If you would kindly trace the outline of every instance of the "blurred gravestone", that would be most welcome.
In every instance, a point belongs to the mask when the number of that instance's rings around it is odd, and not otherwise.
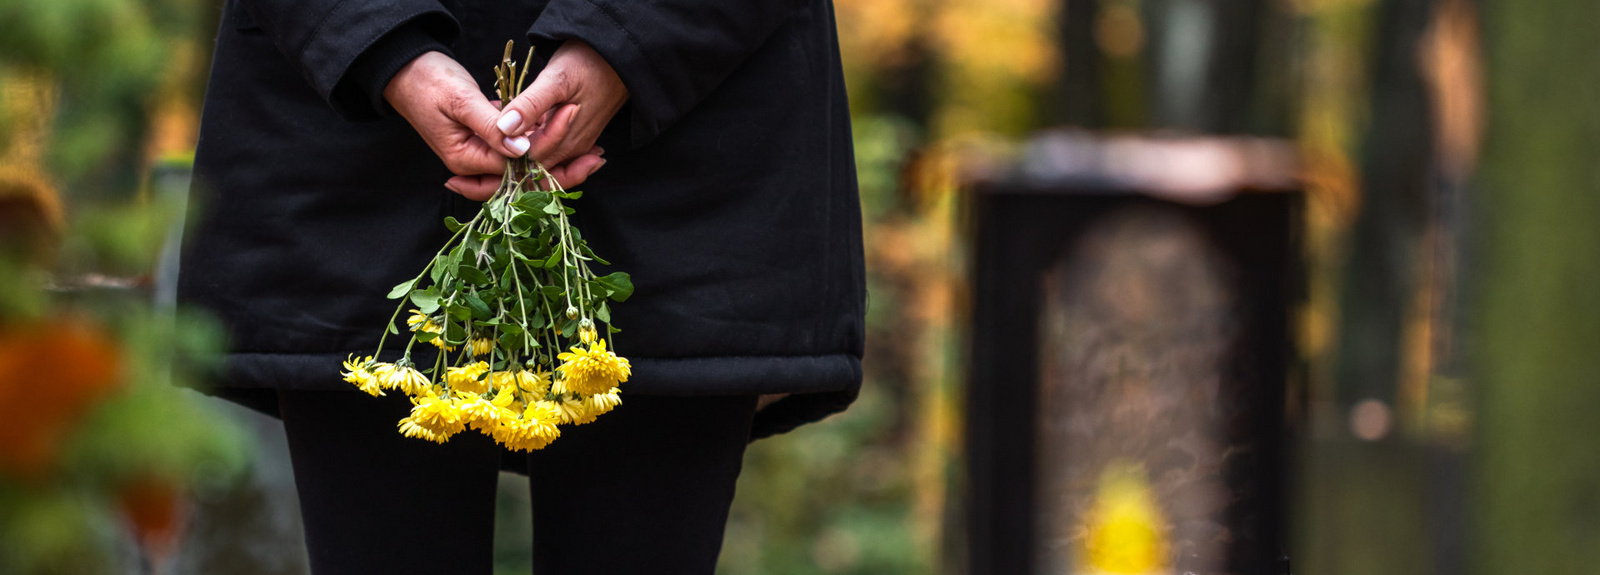
[[[969,398],[968,451],[970,475],[969,539],[972,573],[1283,573],[1283,412],[1291,365],[1288,313],[1299,294],[1298,207],[1292,150],[1282,142],[1251,138],[1098,137],[1081,132],[1052,132],[1034,138],[1020,162],[975,177],[976,244],[974,269],[973,374]]]

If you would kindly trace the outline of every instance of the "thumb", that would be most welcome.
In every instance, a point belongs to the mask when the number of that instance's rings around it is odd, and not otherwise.
[[[483,95],[473,90],[448,100],[449,104],[444,107],[446,115],[455,122],[471,130],[491,148],[502,155],[509,157],[517,157],[525,154],[530,145],[525,137],[506,137],[494,126],[501,111]]]
[[[536,121],[556,106],[569,100],[575,95],[575,88],[565,70],[547,68],[539,74],[528,88],[501,111],[495,125],[505,137],[519,137],[534,129]]]

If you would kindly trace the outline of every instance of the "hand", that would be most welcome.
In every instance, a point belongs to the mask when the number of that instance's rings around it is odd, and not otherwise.
[[[428,52],[418,57],[401,69],[384,89],[384,96],[397,111],[406,118],[455,176],[444,186],[470,199],[481,201],[490,197],[498,187],[506,158],[520,156],[530,150],[531,142],[523,135],[507,137],[494,125],[501,111],[483,95],[470,74],[453,59],[439,52]],[[545,163],[563,187],[577,186],[604,163],[599,148],[591,146],[556,163]],[[569,115],[542,127],[540,133],[544,137],[567,136],[571,119]]]
[[[505,137],[531,136],[530,155],[547,166],[581,161],[587,150],[591,150],[601,131],[628,99],[628,91],[612,67],[591,47],[579,40],[567,40],[557,50],[529,87],[505,108],[494,124]]]

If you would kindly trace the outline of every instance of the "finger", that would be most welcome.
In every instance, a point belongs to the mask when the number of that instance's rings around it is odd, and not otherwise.
[[[495,123],[501,112],[484,95],[474,92],[464,92],[446,101],[444,111],[447,116],[459,124],[471,130],[495,152],[506,157],[519,157],[525,153],[529,147],[528,139],[520,136],[508,137],[495,127]]]
[[[547,166],[563,163],[569,160],[573,154],[567,153],[562,148],[569,135],[580,108],[576,103],[564,106],[555,113],[550,121],[545,123],[530,139],[529,155]]]
[[[505,157],[477,136],[467,136],[443,155],[447,167],[453,174],[462,175],[503,174],[505,167]]]
[[[564,69],[551,69],[547,68],[538,74],[532,84],[500,112],[495,125],[504,136],[517,136],[534,128],[533,119],[542,117],[547,111],[572,98],[576,92],[576,88],[569,75]]]
[[[563,188],[569,188],[581,184],[602,167],[607,161],[599,155],[591,153],[580,156],[549,170],[551,174]]]
[[[474,201],[484,201],[490,198],[499,187],[501,176],[493,175],[484,175],[482,176],[456,176],[449,179],[445,184],[446,188]]]

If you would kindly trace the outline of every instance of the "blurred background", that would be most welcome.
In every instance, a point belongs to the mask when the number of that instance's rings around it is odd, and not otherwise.
[[[1600,554],[1600,352],[1600,33],[1600,2],[1579,0],[836,0],[866,227],[870,302],[864,395],[847,413],[750,447],[718,572],[744,574],[1290,573],[1317,574],[1590,573]],[[200,383],[221,348],[210,320],[172,307],[171,281],[218,2],[194,0],[5,0],[0,3],[0,573],[306,573],[282,434],[273,421],[175,387]],[[505,474],[497,536],[499,573],[529,572],[527,480]]]

